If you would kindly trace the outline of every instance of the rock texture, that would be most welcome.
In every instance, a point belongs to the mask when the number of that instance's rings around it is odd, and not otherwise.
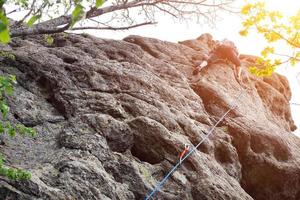
[[[3,58],[0,63],[2,74],[16,74],[18,83],[14,97],[8,100],[12,109],[10,119],[35,128],[39,134],[35,139],[18,137],[14,140],[5,137],[0,149],[7,159],[7,165],[28,169],[32,174],[32,180],[15,182],[0,177],[0,199],[19,199],[26,200],[49,199],[53,200],[80,199],[115,200],[142,199],[177,161],[185,143],[196,145],[220,117],[232,104],[237,103],[238,107],[227,116],[217,128],[213,135],[190,157],[183,163],[157,195],[158,199],[175,200],[191,199],[202,200],[300,200],[300,140],[290,132],[296,129],[291,116],[288,102],[291,96],[287,80],[278,74],[263,79],[252,76],[246,70],[253,60],[250,56],[243,56],[243,86],[235,80],[232,63],[218,62],[202,70],[200,74],[193,75],[193,71],[206,56],[215,43],[210,35],[205,34],[194,40],[184,41],[177,44],[138,36],[130,36],[121,41],[101,39],[86,35],[60,34],[54,36],[54,44],[47,44],[43,37],[25,38],[15,38],[5,49],[10,51],[16,56],[15,60]],[[241,90],[243,95],[236,99]]]

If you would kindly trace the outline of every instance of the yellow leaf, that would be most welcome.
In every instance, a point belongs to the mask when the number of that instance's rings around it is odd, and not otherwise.
[[[265,62],[263,58],[259,57],[258,57],[255,62],[257,65],[261,65]]]
[[[295,66],[299,61],[296,59],[295,58],[291,58],[290,60],[290,64],[293,66]]]
[[[262,20],[266,18],[267,15],[265,11],[261,11],[263,12],[259,12],[256,16],[256,20],[257,22]]]
[[[295,54],[295,58],[298,59],[300,59],[300,52],[296,52]]]
[[[248,34],[248,30],[246,29],[239,31],[239,34],[242,36],[247,36]]]
[[[248,68],[250,73],[252,74],[256,74],[258,70],[257,67],[253,66],[252,66]]]
[[[258,32],[261,33],[265,33],[263,32],[269,31],[267,29],[261,26],[258,26],[256,27]]]
[[[241,14],[246,15],[248,15],[249,14],[251,9],[253,5],[251,4],[246,4],[246,5],[242,7],[241,12]]]
[[[300,30],[300,11],[294,16],[290,17],[290,22],[293,28],[298,30],[299,28]]]
[[[265,3],[263,2],[259,2],[255,4],[254,5],[253,7],[263,10],[264,10],[265,7]]]
[[[280,35],[275,32],[268,32],[264,34],[265,39],[269,42],[274,42],[280,39],[281,39]]]
[[[269,17],[272,22],[276,23],[277,19],[278,19],[282,18],[282,14],[281,13],[277,11],[272,11],[274,12],[269,12]]]
[[[261,51],[261,55],[264,57],[267,57],[268,55],[269,54],[274,53],[274,48],[272,47],[266,47]]]
[[[282,62],[280,59],[275,59],[274,61],[274,65],[277,66],[283,63]]]
[[[254,25],[254,23],[255,23],[253,19],[251,18],[252,19],[248,19],[246,20],[242,23],[244,27],[248,27]]]

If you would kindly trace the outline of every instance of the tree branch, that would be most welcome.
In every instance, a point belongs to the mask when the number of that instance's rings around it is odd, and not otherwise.
[[[132,7],[138,3],[141,2],[146,1],[144,0],[135,0],[125,4],[115,5],[105,7],[96,9],[98,8],[93,7],[88,11],[86,13],[86,19],[89,19],[95,17],[100,16],[104,14],[120,10]],[[38,25],[44,26],[48,26],[55,27],[69,23],[71,21],[72,17],[71,15],[64,15],[66,16],[62,16],[43,22]]]
[[[204,16],[208,17],[206,11],[212,12],[216,11],[206,10],[202,11],[201,7],[212,7],[217,9],[221,9],[228,4],[234,0],[226,0],[222,3],[208,3],[207,4],[208,0],[144,0],[133,0],[129,1],[126,0],[122,1],[115,1],[116,4],[100,8],[93,7],[88,10],[85,14],[85,19],[90,19],[101,16],[108,13],[114,13],[119,11],[130,12],[128,11],[135,8],[139,8],[144,11],[144,14],[149,21],[155,21],[154,9],[168,14],[172,16],[177,18],[190,19],[186,17],[197,17],[197,19]],[[11,27],[10,34],[11,37],[15,37],[22,36],[40,34],[48,34],[61,32],[67,30],[72,20],[72,15],[71,14],[67,15],[63,15],[56,18],[41,22],[30,27],[23,26],[15,27]],[[73,30],[87,29],[116,30],[125,30],[130,28],[134,28],[138,26],[153,24],[147,22],[146,24],[142,23],[131,26],[119,27],[111,27],[107,28],[103,27],[81,27],[71,29]],[[133,22],[134,20],[128,14],[125,18],[128,23],[130,18]],[[28,14],[24,17],[28,16]]]
[[[68,24],[64,26],[59,28],[51,28],[43,27],[34,29],[30,28],[26,29],[20,28],[17,29],[11,33],[11,37],[25,36],[30,35],[48,34],[50,34],[59,33],[64,31],[68,29],[70,25],[71,24]],[[19,29],[20,31],[17,30]]]
[[[296,58],[296,57],[285,54],[275,53],[272,54],[284,57],[287,57],[291,59],[293,59],[299,61],[300,61],[300,58]]]
[[[9,15],[18,11],[18,9],[13,9],[15,10],[10,11],[7,13],[5,14],[8,15]]]
[[[141,23],[130,26],[118,27],[109,27],[111,26],[103,27],[93,27],[95,26],[79,27],[73,28],[70,30],[84,30],[88,29],[103,30],[126,30],[139,27],[142,26],[149,25],[153,25],[158,23],[156,22],[143,22],[145,23]]]
[[[19,21],[18,21],[16,25],[17,25],[17,26],[22,24],[31,13],[33,12],[35,3],[36,3],[36,0],[33,0],[32,5],[31,3],[30,9],[26,15]]]
[[[66,28],[67,26],[62,27],[64,28],[56,28],[59,26],[67,24],[70,24],[72,17],[71,15],[65,15],[67,16],[62,16],[43,22],[38,24],[31,27],[23,27],[11,30],[10,35],[12,37],[40,34],[51,33],[56,33],[60,31],[64,31],[70,27]],[[86,11],[86,17],[87,19],[102,15],[106,13],[124,9],[131,6],[132,7],[136,4],[140,2],[139,0],[135,0],[133,1],[128,3],[124,5],[125,4],[119,5],[115,5],[97,9],[95,7],[91,8],[87,13]]]
[[[293,41],[291,41],[288,39],[284,37],[284,36],[277,32],[272,30],[269,30],[276,34],[282,39],[292,46],[299,48],[300,48],[300,46],[294,43],[294,39]]]

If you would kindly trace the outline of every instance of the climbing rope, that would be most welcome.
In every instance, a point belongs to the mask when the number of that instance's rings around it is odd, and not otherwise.
[[[290,103],[290,105],[293,105],[300,106],[300,103]]]
[[[147,194],[145,198],[145,200],[148,200],[154,196],[162,187],[168,179],[182,163],[185,159],[186,159],[205,141],[206,141],[213,132],[214,130],[218,125],[227,115],[230,111],[235,109],[237,106],[237,102],[242,94],[245,90],[243,89],[238,95],[235,100],[231,106],[223,115],[212,128],[198,144],[193,148],[182,158],[180,158],[176,165],[171,169],[168,173],[161,181],[157,183],[156,187],[151,191],[149,195]]]

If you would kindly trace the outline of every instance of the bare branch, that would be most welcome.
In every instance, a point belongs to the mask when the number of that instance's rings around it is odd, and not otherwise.
[[[300,59],[293,56],[292,56],[285,54],[274,53],[272,54],[280,56],[285,57],[296,60],[296,61],[300,61]]]
[[[98,8],[93,7],[88,11],[86,13],[86,19],[89,19],[95,17],[100,16],[104,14],[124,9],[133,7],[140,2],[142,2],[139,0],[135,0],[128,3],[120,5],[114,5],[96,9]],[[53,27],[55,27],[66,24],[70,22],[72,17],[71,15],[66,15],[53,19],[49,20],[39,24],[39,25],[43,26],[45,25]],[[141,0],[143,1],[145,0]]]
[[[29,29],[19,28],[15,29],[15,30],[12,34],[11,32],[11,37],[15,37],[22,36],[31,35],[48,34],[58,33],[63,32],[69,28],[70,24],[68,24],[64,26],[59,28],[49,28],[45,27],[37,29],[27,28]],[[21,31],[18,31],[19,30]]]
[[[149,25],[153,25],[158,23],[156,22],[143,22],[145,23],[141,23],[130,26],[120,27],[112,27],[108,26],[104,27],[95,27],[91,26],[87,27],[79,27],[73,28],[70,30],[84,30],[88,29],[103,30],[115,30],[113,31],[120,30],[126,30],[139,27],[142,26]]]
[[[17,26],[21,24],[25,21],[28,16],[30,16],[30,15],[34,10],[34,6],[36,2],[36,0],[33,0],[32,5],[31,3],[30,9],[26,15],[19,21],[17,22]]]
[[[266,32],[274,33],[275,34],[290,45],[297,48],[300,48],[300,46],[294,43],[296,38],[298,34],[298,31],[295,36],[292,40],[290,40],[285,37],[279,32],[275,31],[272,29],[268,29],[270,28],[266,29],[265,28]],[[255,25],[256,29],[258,29],[258,25],[256,23]]]
[[[300,48],[300,46],[298,44],[294,43],[294,41],[295,40],[291,41],[283,36],[283,35],[273,30],[269,30],[272,32],[276,34],[282,39],[292,46],[299,48]]]
[[[204,0],[200,2],[187,1],[173,0],[169,0],[166,2],[170,3],[185,4],[194,5],[198,5],[210,7],[219,7],[223,6],[228,5],[231,3],[233,2],[228,2],[216,4],[215,3],[211,4],[208,4],[204,3],[208,0]]]
[[[169,11],[166,9],[162,8],[158,5],[155,5],[155,7],[161,11],[162,11],[174,17],[175,18],[177,18],[177,16],[173,13]]]
[[[167,0],[133,0],[129,1],[125,0],[116,0],[113,4],[105,7],[99,8],[93,7],[88,10],[85,14],[85,19],[90,19],[94,18],[99,17],[105,14],[109,14],[118,13],[118,16],[121,16],[129,25],[133,23],[138,24],[148,25],[148,24],[140,23],[141,19],[136,19],[130,16],[131,11],[135,11],[139,10],[144,16],[144,21],[155,21],[155,15],[156,11],[160,11],[180,20],[189,20],[192,18],[196,18],[199,23],[199,19],[205,17],[209,22],[213,17],[215,20],[216,15],[210,15],[218,9],[228,10],[228,5],[235,0],[218,0],[216,4],[214,0]],[[50,33],[67,30],[66,29],[72,20],[72,15],[68,14],[70,15],[65,15],[39,23],[30,27],[23,27],[11,28],[11,37],[23,36],[35,34]],[[111,30],[119,30],[131,28],[131,26],[122,26],[110,29]],[[90,29],[92,26],[88,27],[82,28],[81,29]],[[81,30],[79,28],[75,28],[71,30]],[[103,27],[98,28],[103,30]],[[152,22],[149,24],[153,24]]]
[[[13,9],[15,10],[10,11],[7,13],[5,14],[8,15],[9,15],[18,11],[18,9]]]

